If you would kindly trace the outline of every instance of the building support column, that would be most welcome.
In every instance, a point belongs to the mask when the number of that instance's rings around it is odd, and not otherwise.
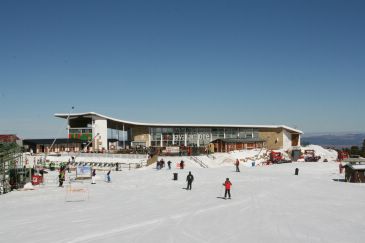
[[[123,142],[123,149],[125,149],[125,128],[124,123],[122,128],[123,130],[123,136],[122,134]]]
[[[187,144],[187,134],[185,129],[185,138],[184,145],[186,148]]]

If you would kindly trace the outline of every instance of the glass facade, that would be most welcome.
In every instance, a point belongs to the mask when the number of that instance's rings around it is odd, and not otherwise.
[[[74,139],[79,139],[87,141],[91,140],[92,136],[92,128],[69,128],[69,138]]]
[[[258,138],[259,134],[258,129],[252,128],[215,128],[193,127],[177,127],[171,128],[153,127],[149,129],[151,140],[151,146],[158,147],[176,146],[180,146],[201,147],[206,146],[212,141],[217,139],[228,138]]]

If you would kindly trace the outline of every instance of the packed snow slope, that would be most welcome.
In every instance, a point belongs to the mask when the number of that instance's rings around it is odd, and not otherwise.
[[[334,162],[322,163],[298,163],[253,167],[241,167],[241,173],[234,172],[234,166],[204,169],[187,165],[187,169],[157,170],[152,167],[136,170],[117,172],[112,172],[112,183],[103,182],[104,172],[97,171],[98,179],[96,184],[91,185],[89,180],[72,183],[73,196],[66,196],[67,182],[64,188],[57,187],[56,180],[57,174],[52,172],[47,174],[46,185],[38,187],[31,191],[16,191],[0,196],[0,242],[45,242],[50,243],[73,242],[176,242],[180,243],[225,242],[304,242],[363,242],[365,235],[365,185],[340,182],[334,181],[344,177],[338,174],[338,164]],[[221,199],[223,192],[222,184],[227,176],[232,182],[232,200]],[[189,170],[195,177],[191,191],[185,191],[186,184],[185,179]],[[174,173],[178,173],[178,181],[172,180]],[[89,189],[89,200],[84,194],[85,189]],[[299,176],[294,175],[295,168],[299,168]]]

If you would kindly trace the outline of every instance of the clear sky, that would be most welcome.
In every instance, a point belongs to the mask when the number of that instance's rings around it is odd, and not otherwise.
[[[93,111],[121,119],[144,122],[208,123],[229,124],[282,124],[298,128],[306,132],[365,131],[365,0],[307,0],[197,1],[137,1],[80,1],[12,1],[0,0],[0,133],[15,133],[24,138],[55,137],[61,132],[61,137],[66,136],[64,120],[53,117],[54,113],[68,113],[73,105],[75,112]]]

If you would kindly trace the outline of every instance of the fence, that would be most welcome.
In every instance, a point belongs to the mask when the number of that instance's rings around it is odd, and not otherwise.
[[[208,168],[208,167],[203,161],[196,157],[192,156],[191,158],[190,156],[190,159],[197,163],[203,168]]]
[[[127,170],[142,168],[142,167],[147,165],[147,161],[145,160],[140,160],[137,164],[137,162],[126,163],[120,162],[113,163],[103,162],[74,162],[66,163],[44,162],[41,167],[45,167],[51,170],[55,170],[59,168],[61,164],[68,164],[71,170],[75,170],[76,167],[81,166],[88,166],[92,167],[92,169],[100,170],[104,170],[106,171],[111,170],[120,171],[124,169],[129,169]]]
[[[61,153],[60,156],[69,156],[70,158],[73,157],[78,157],[97,158],[113,158],[132,159],[144,159],[148,156],[145,154],[119,154],[101,153]],[[53,155],[49,155],[47,156],[51,156]]]

